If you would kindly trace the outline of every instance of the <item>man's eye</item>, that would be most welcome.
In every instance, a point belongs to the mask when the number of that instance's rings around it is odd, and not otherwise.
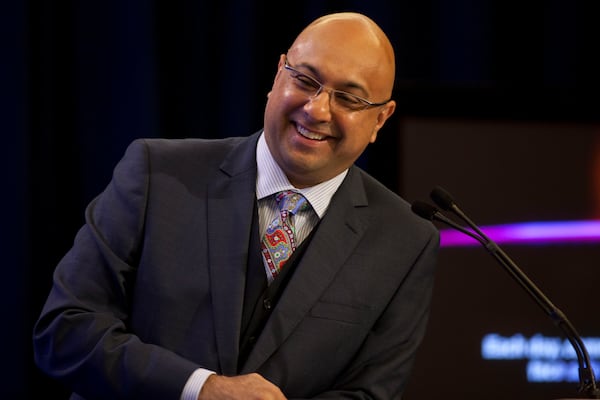
[[[303,88],[310,89],[317,89],[320,87],[316,82],[305,75],[297,75],[296,77],[296,81],[299,86]]]
[[[351,94],[339,91],[334,93],[338,101],[339,102],[345,105],[352,106],[358,106],[362,105],[362,102],[356,97]]]

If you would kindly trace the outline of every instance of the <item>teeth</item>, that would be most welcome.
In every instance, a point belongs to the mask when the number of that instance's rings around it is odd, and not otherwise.
[[[323,140],[327,137],[326,136],[315,133],[308,130],[300,125],[297,125],[297,131],[303,136],[310,139],[315,140]]]

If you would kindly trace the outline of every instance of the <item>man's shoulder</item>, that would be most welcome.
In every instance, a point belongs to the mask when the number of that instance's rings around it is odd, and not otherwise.
[[[167,152],[194,152],[203,151],[209,153],[221,150],[227,150],[244,143],[252,141],[255,135],[250,136],[236,136],[220,138],[145,138],[137,139],[133,142],[142,143],[152,151]]]
[[[436,230],[432,223],[418,216],[412,212],[410,202],[402,196],[362,169],[357,167],[355,171],[360,177],[364,187],[372,217],[381,219],[381,224],[396,225],[408,225],[413,227],[419,227],[429,234]]]
[[[250,153],[254,151],[258,135],[254,134],[250,136],[236,136],[221,138],[140,138],[136,139],[128,146],[127,153],[145,157],[150,161],[158,162],[162,161],[167,162],[178,162],[183,163],[189,161],[209,163],[224,159],[229,154],[236,151],[244,153]]]
[[[391,188],[385,185],[375,177],[360,167],[355,166],[350,170],[358,176],[359,176],[365,189],[368,198],[372,200],[375,198],[395,205],[396,206],[404,207],[408,204],[402,197]]]

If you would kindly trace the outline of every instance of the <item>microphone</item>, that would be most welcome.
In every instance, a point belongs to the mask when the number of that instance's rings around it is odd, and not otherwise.
[[[595,377],[588,352],[581,337],[563,312],[554,305],[498,245],[483,232],[457,205],[450,194],[441,187],[437,186],[431,192],[430,197],[441,209],[452,212],[468,225],[474,232],[469,231],[445,216],[435,207],[423,202],[417,201],[412,204],[411,209],[414,213],[425,219],[439,221],[462,233],[474,238],[480,242],[483,246],[537,303],[543,310],[564,333],[575,351],[577,357],[579,369],[579,392],[584,394],[591,399],[600,399],[600,391],[596,384]]]
[[[481,237],[466,229],[461,226],[445,216],[439,212],[437,208],[427,203],[420,201],[415,201],[411,206],[411,210],[416,214],[421,217],[430,221],[437,220],[444,223],[461,232],[479,241],[482,245],[486,246],[486,242]]]

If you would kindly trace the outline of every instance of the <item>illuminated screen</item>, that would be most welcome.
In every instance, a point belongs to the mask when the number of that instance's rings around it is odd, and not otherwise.
[[[400,185],[403,196],[410,201],[420,200],[435,204],[428,198],[433,187],[440,186],[448,191],[462,210],[496,242],[569,320],[583,338],[598,379],[600,370],[600,319],[597,311],[600,305],[600,124],[587,124],[408,119],[402,121],[400,145]],[[436,222],[442,233],[442,245],[428,332],[419,352],[413,376],[405,394],[405,400],[425,400],[437,397],[468,399],[514,399],[545,400],[580,397],[577,362],[573,349],[563,333],[546,313],[477,242]],[[464,225],[449,212],[443,214]]]

